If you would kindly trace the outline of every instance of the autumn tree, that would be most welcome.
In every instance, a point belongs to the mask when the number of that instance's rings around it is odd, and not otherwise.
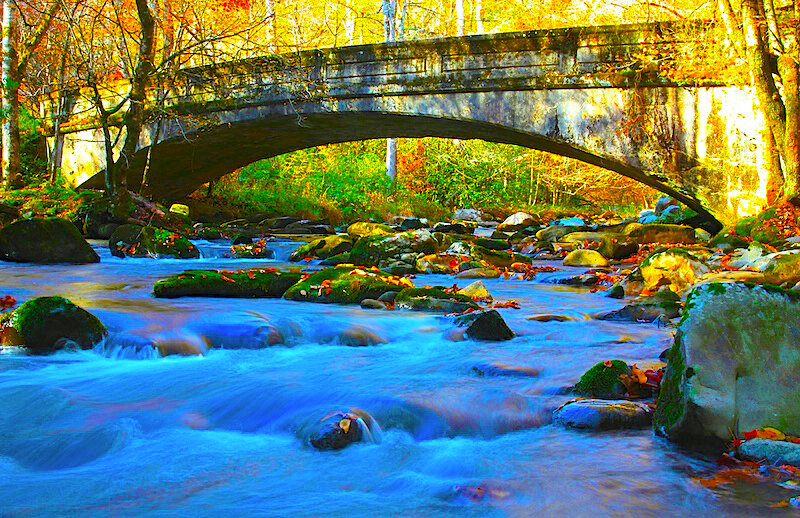
[[[772,0],[742,0],[738,5],[729,0],[717,0],[721,16],[725,25],[731,46],[746,60],[751,81],[767,123],[767,145],[773,150],[775,159],[771,160],[768,201],[786,200],[800,206],[800,111],[800,97],[798,72],[800,59],[800,24],[800,14],[797,0],[793,0],[785,9],[777,10]]]

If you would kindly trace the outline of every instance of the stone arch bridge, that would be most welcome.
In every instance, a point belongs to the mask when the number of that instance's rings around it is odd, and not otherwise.
[[[748,89],[707,80],[680,84],[658,71],[657,60],[673,52],[691,53],[692,44],[666,24],[640,24],[521,32],[334,48],[224,63],[214,66],[182,69],[163,90],[149,92],[148,118],[131,166],[130,185],[139,183],[147,163],[147,182],[153,193],[169,200],[186,195],[201,185],[255,161],[311,146],[373,138],[433,136],[509,143],[571,157],[618,172],[674,196],[701,213],[722,219],[755,210],[764,203],[765,179],[762,163],[761,119]],[[64,177],[75,186],[100,187],[105,166],[102,134],[88,96],[77,92],[62,119],[60,137],[49,139]],[[107,103],[119,98],[127,85],[108,85]],[[44,116],[54,117],[44,102]]]

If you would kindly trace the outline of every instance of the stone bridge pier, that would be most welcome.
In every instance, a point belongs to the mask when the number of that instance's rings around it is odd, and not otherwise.
[[[323,144],[387,137],[441,137],[509,143],[571,157],[612,170],[674,196],[701,214],[722,220],[754,212],[764,203],[766,176],[763,163],[762,120],[749,89],[710,80],[680,85],[649,64],[648,57],[690,47],[669,24],[646,24],[509,33],[336,48],[260,58],[182,70],[160,91],[150,93],[148,120],[131,166],[129,184],[137,185],[147,164],[147,184],[154,194],[170,200],[189,194],[200,185],[260,159]],[[87,96],[77,95],[70,115],[61,125],[59,144],[62,174],[75,186],[100,187],[105,166],[102,134]],[[108,102],[121,98],[125,85],[109,85]],[[154,100],[166,91],[165,101]]]

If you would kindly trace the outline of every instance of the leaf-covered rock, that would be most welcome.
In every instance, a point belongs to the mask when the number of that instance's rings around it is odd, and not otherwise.
[[[82,236],[74,224],[63,218],[48,218],[46,219],[31,219],[17,221],[0,228],[0,259],[6,261],[40,263],[92,263],[99,262],[100,258]]]
[[[365,299],[377,299],[385,293],[391,291],[398,292],[411,285],[410,281],[378,271],[367,271],[362,269],[336,267],[338,268],[325,269],[313,274],[290,287],[284,294],[284,298],[290,300],[329,303],[358,304]]]
[[[127,224],[121,226],[116,229],[109,240],[109,248],[112,254],[118,257],[171,257],[184,259],[189,258],[200,258],[199,250],[186,237],[171,231],[151,226],[140,226]]]
[[[11,313],[2,317],[2,346],[23,346],[34,354],[48,354],[75,344],[82,349],[90,349],[107,335],[106,327],[94,316],[61,296],[35,298],[25,303]]]
[[[158,298],[171,298],[191,296],[208,297],[253,298],[279,298],[283,296],[287,289],[300,281],[302,274],[295,272],[285,272],[273,268],[261,269],[256,268],[244,270],[219,272],[215,270],[191,270],[154,283],[153,294]]]
[[[668,365],[661,385],[654,422],[656,430],[673,440],[692,446],[712,443],[720,446],[730,440],[731,435],[771,426],[789,435],[800,435],[800,343],[800,302],[796,294],[775,288],[740,284],[705,284],[694,288],[687,299],[685,312],[668,357]]]

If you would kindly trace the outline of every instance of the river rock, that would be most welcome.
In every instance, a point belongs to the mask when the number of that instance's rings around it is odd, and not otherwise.
[[[458,221],[463,221],[482,222],[482,215],[481,211],[474,209],[459,209],[454,212],[452,219]]]
[[[440,222],[435,224],[432,231],[436,232],[447,233],[463,235],[469,235],[474,232],[474,228],[466,225],[462,223],[448,223]]]
[[[673,248],[652,255],[640,264],[638,269],[643,280],[643,291],[650,292],[658,290],[660,286],[665,286],[675,293],[682,294],[694,284],[699,277],[711,271],[699,257],[691,252],[681,248]]]
[[[289,260],[295,262],[308,258],[326,259],[343,253],[347,253],[351,251],[353,247],[353,240],[346,236],[334,235],[313,240],[306,244],[300,247],[291,254]]]
[[[622,400],[581,399],[569,402],[563,405],[554,412],[553,417],[554,421],[568,427],[575,428],[597,430],[630,429],[644,428],[650,425],[652,418],[652,410],[645,404],[637,402]]]
[[[448,254],[432,254],[426,255],[418,259],[415,264],[416,269],[419,273],[440,274],[450,274],[458,272],[463,259],[469,260],[469,258],[464,256]]]
[[[738,449],[738,456],[745,460],[764,463],[777,466],[785,465],[789,465],[800,468],[800,445],[785,441],[770,440],[762,439],[751,439],[742,443]]]
[[[477,375],[483,377],[493,377],[497,376],[510,377],[523,377],[527,378],[538,377],[541,373],[541,369],[530,367],[521,367],[498,364],[492,364],[482,363],[473,366],[471,370]]]
[[[536,237],[539,241],[556,242],[560,241],[565,235],[578,231],[579,229],[575,227],[563,226],[554,226],[550,225],[540,230],[536,233]]]
[[[190,208],[186,205],[177,203],[173,203],[168,210],[170,213],[177,214],[184,217],[189,218],[190,214]]]
[[[631,223],[623,226],[622,233],[626,235],[640,244],[648,243],[669,244],[692,244],[696,243],[696,236],[694,228],[689,226],[666,224],[649,224]]]
[[[275,257],[274,251],[268,248],[264,239],[250,244],[246,244],[231,246],[231,252],[233,257],[243,259],[271,259]]]
[[[365,438],[359,422],[359,418],[356,414],[341,412],[337,412],[322,418],[313,428],[308,439],[310,445],[319,450],[337,450],[342,449],[351,444],[362,441]]]
[[[155,283],[153,290],[154,296],[160,298],[172,298],[192,296],[197,297],[260,298],[279,298],[283,296],[287,289],[300,281],[302,273],[283,272],[273,268],[263,269],[254,268],[245,270],[219,272],[215,270],[190,270]]]
[[[627,391],[624,385],[619,378],[620,375],[626,375],[630,372],[630,368],[625,362],[618,360],[599,362],[587,371],[573,388],[573,390],[576,394],[588,397],[604,399],[615,399],[624,395]]]
[[[484,341],[504,341],[512,339],[515,335],[508,327],[504,320],[497,310],[493,309],[485,311],[469,313],[456,318],[455,323],[461,327],[466,327],[466,335],[472,339]]]
[[[478,238],[473,241],[474,244],[485,248],[490,250],[497,251],[501,251],[508,250],[512,247],[507,241],[496,239]]]
[[[30,219],[17,221],[0,228],[0,260],[16,262],[47,263],[73,263],[78,264],[99,262],[100,258],[82,236],[74,224],[63,218],[48,218],[46,219]]]
[[[399,292],[395,299],[395,309],[406,309],[422,311],[436,311],[448,313],[460,313],[469,309],[478,309],[479,306],[475,303],[467,296],[455,293],[449,293],[437,288],[406,288]]]
[[[419,218],[402,218],[398,224],[398,229],[401,231],[416,230],[428,227],[427,221]]]
[[[109,248],[112,254],[118,257],[171,257],[184,259],[189,258],[200,258],[199,250],[185,237],[172,231],[150,226],[143,227],[135,225],[126,224],[117,228],[109,240]]]
[[[583,249],[578,249],[571,252],[564,258],[563,263],[566,266],[599,267],[605,267],[609,265],[608,260],[595,250]]]
[[[623,259],[629,257],[637,252],[639,248],[639,244],[622,233],[604,232],[573,232],[563,236],[559,241],[565,243],[582,243],[585,248],[595,242],[598,246],[597,251],[602,255],[608,259]]]
[[[669,207],[678,207],[679,203],[677,200],[675,200],[668,196],[662,196],[657,202],[653,213],[657,216],[661,216],[664,211]]]
[[[391,236],[397,232],[387,225],[377,223],[363,222],[356,222],[347,227],[347,234],[353,239],[370,236]]]
[[[465,295],[469,297],[474,300],[491,300],[492,298],[482,281],[476,281],[463,288],[458,291],[459,294]]]
[[[379,300],[375,299],[365,299],[360,302],[360,306],[365,309],[387,310],[387,305],[383,302]]]
[[[800,302],[795,294],[772,288],[739,284],[704,284],[693,289],[687,298],[686,309],[668,357],[668,366],[661,384],[654,424],[656,431],[677,442],[696,447],[710,443],[718,446],[728,442],[732,434],[738,436],[749,430],[774,427],[793,437],[800,434],[800,337]]]
[[[493,268],[476,267],[461,271],[455,275],[456,278],[463,279],[495,279],[500,277],[502,273],[498,270]]]
[[[25,346],[32,354],[48,354],[75,344],[82,349],[90,349],[107,335],[106,327],[93,315],[62,297],[54,296],[36,298],[26,302],[14,311],[0,317],[2,342],[2,346]]]
[[[314,235],[335,234],[335,232],[331,226],[327,224],[316,223],[308,220],[302,220],[297,222],[289,223],[281,229],[281,233],[290,234]]]
[[[377,235],[362,237],[356,240],[349,254],[350,261],[354,264],[368,267],[377,266],[383,268],[393,261],[399,261],[407,264],[420,255],[432,254],[437,251],[439,244],[431,233],[425,229],[390,234],[389,236]],[[413,257],[405,254],[414,254]]]
[[[537,219],[533,216],[524,212],[518,212],[506,218],[502,223],[498,224],[497,230],[504,232],[514,232],[530,226],[537,224]]]
[[[285,292],[284,297],[289,300],[330,303],[358,304],[365,299],[376,299],[388,291],[401,291],[411,283],[405,279],[399,279],[379,271],[367,271],[360,269],[338,267],[322,270],[295,284]]]
[[[630,304],[625,306],[621,309],[612,311],[599,316],[598,320],[641,322],[650,323],[658,319],[671,319],[679,316],[681,307],[680,296],[668,289],[661,289],[651,297],[643,297],[636,300]]]
[[[786,284],[793,285],[800,281],[800,253],[780,253],[773,256],[763,269],[764,281],[769,284],[780,285]]]
[[[231,240],[231,245],[233,246],[237,245],[252,244],[253,242],[253,238],[250,234],[238,233]]]

